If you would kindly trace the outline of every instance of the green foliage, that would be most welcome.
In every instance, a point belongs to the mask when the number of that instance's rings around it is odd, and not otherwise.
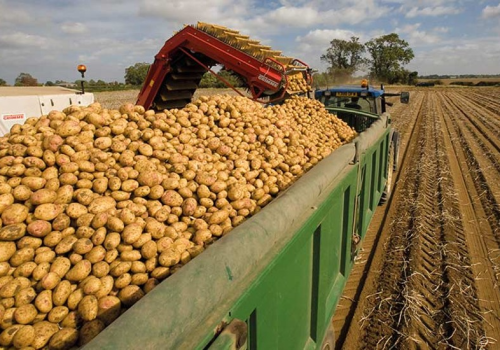
[[[52,81],[48,81],[43,85],[48,86],[55,86],[55,85]]]
[[[206,72],[203,76],[199,84],[199,88],[227,88],[228,86],[222,81],[218,79],[212,74],[210,72]],[[241,87],[244,85],[242,79],[234,73],[230,71],[226,70],[222,70],[217,73],[219,77],[223,78],[233,86],[236,87]]]
[[[3,79],[0,78],[0,86],[7,86],[7,82]]]
[[[418,72],[416,71],[412,72],[408,75],[408,85],[416,85],[414,84],[418,83]]]
[[[399,38],[398,34],[394,33],[381,36],[368,41],[365,45],[368,52],[371,56],[370,65],[370,73],[373,78],[390,83],[404,82],[408,72],[403,67],[403,65],[408,64],[414,57],[413,51],[405,40]]]
[[[15,82],[15,86],[36,86],[39,84],[38,83],[37,79],[32,77],[29,73],[20,73],[18,77],[16,78]]]
[[[125,69],[125,82],[126,84],[135,85],[142,85],[144,82],[146,78],[150,65],[149,63],[143,63],[145,62],[141,63],[136,63],[136,64]]]
[[[366,49],[364,45],[360,42],[358,37],[353,36],[349,41],[338,39],[333,39],[330,43],[330,48],[328,48],[326,53],[321,56],[321,59],[329,64],[329,71],[333,76],[337,82],[349,80],[355,72],[363,68],[366,63],[366,59],[362,57]]]

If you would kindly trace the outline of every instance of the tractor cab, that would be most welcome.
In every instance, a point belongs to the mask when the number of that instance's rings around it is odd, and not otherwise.
[[[386,105],[392,106],[392,103],[386,101],[386,96],[400,96],[401,103],[409,103],[409,92],[395,93],[386,93],[383,86],[379,89],[369,86],[365,79],[359,86],[340,86],[322,90],[315,90],[315,98],[324,104],[327,110],[336,115],[347,123],[358,132],[362,132],[378,119],[379,116],[386,112]]]

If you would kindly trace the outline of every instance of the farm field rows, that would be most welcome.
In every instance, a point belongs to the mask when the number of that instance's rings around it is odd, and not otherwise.
[[[393,196],[387,205],[379,208],[366,239],[363,252],[358,259],[334,318],[337,338],[336,349],[426,349],[451,348],[455,349],[486,348],[494,349],[500,345],[500,205],[500,88],[445,89],[444,88],[412,90],[410,106],[395,104],[391,111],[394,127],[401,132],[400,166],[395,181]]]

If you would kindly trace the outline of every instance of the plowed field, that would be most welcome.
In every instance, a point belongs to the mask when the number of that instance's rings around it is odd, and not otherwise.
[[[402,138],[399,160],[400,165],[395,177],[394,192],[389,202],[384,207],[379,207],[334,318],[338,349],[500,349],[500,88],[478,88],[456,89],[435,88],[412,90],[410,104],[406,106],[397,103],[390,109],[394,127],[400,131]]]

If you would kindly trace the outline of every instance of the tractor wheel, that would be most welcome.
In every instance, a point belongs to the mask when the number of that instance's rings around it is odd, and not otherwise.
[[[395,149],[396,147],[394,142],[391,142],[388,158],[387,175],[387,181],[383,192],[380,200],[380,204],[385,204],[388,200],[391,194],[392,190],[392,185],[393,175],[395,167]]]

